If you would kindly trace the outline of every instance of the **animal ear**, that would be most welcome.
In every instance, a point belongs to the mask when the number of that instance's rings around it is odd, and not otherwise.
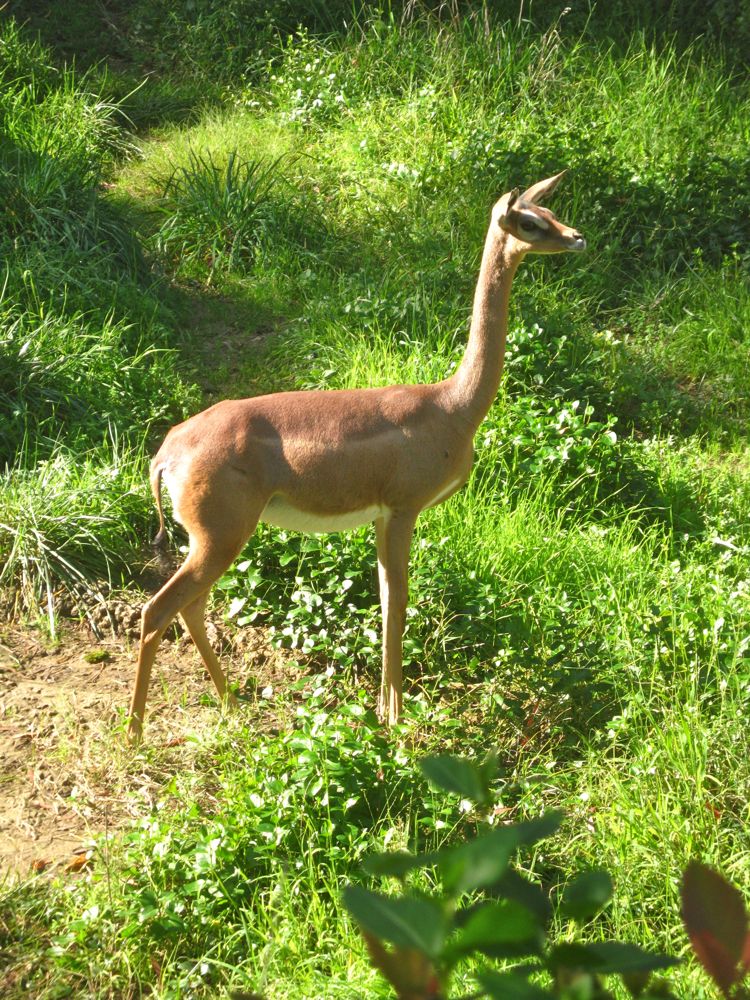
[[[539,203],[552,193],[567,170],[564,170],[556,175],[536,183],[527,189],[522,196],[522,200],[534,204]]]
[[[502,197],[499,202],[497,208],[498,216],[498,220],[502,225],[507,219],[508,213],[513,204],[518,200],[520,193],[519,188],[514,188],[513,190]]]

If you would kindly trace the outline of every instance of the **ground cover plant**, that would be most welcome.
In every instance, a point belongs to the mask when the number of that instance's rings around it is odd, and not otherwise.
[[[176,768],[164,747],[122,751],[123,717],[103,723],[102,747],[123,782],[148,770],[161,792],[138,803],[136,826],[107,834],[93,863],[79,872],[7,882],[0,905],[0,947],[6,995],[207,997],[254,991],[268,997],[387,996],[340,898],[370,850],[432,851],[463,839],[473,815],[430,790],[417,765],[424,753],[498,754],[496,822],[532,819],[554,808],[566,813],[561,830],[522,857],[522,874],[548,889],[591,866],[614,874],[613,901],[588,929],[589,939],[627,941],[656,953],[688,954],[679,916],[679,880],[692,858],[722,870],[745,894],[750,880],[748,710],[750,695],[748,386],[748,84],[741,71],[743,15],[731,5],[711,5],[703,22],[687,2],[656,24],[649,10],[575,9],[417,5],[381,10],[279,4],[243,34],[247,5],[107,4],[110,32],[71,31],[103,11],[79,0],[63,18],[33,4],[2,21],[0,392],[0,556],[6,608],[60,626],[55,605],[67,585],[80,605],[107,598],[103,582],[136,580],[150,556],[143,545],[156,524],[146,486],[147,458],[164,427],[217,398],[285,389],[437,380],[461,358],[487,214],[497,193],[568,167],[563,212],[588,238],[590,250],[577,261],[534,260],[515,283],[504,385],[476,440],[477,464],[466,490],[421,518],[413,549],[405,724],[387,738],[371,717],[378,670],[377,582],[367,532],[314,537],[261,529],[217,589],[217,610],[239,629],[262,625],[298,667],[297,682],[254,692],[240,663],[235,670],[247,702],[234,718],[190,731],[191,766]],[[677,997],[715,996],[691,960],[669,973]],[[469,962],[456,973],[455,989],[472,992],[476,966]]]

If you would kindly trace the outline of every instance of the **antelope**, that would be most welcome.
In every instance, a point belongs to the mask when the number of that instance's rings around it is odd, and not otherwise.
[[[185,527],[190,539],[186,559],[169,580],[143,607],[139,654],[127,733],[132,743],[140,740],[151,671],[163,633],[180,613],[222,701],[237,704],[206,632],[204,614],[210,589],[238,555],[260,521],[288,529],[311,532],[345,531],[374,521],[382,618],[382,674],[377,714],[388,727],[398,722],[402,712],[402,642],[408,594],[408,564],[411,541],[418,513],[449,498],[466,483],[473,461],[473,438],[498,392],[504,359],[510,289],[516,270],[526,254],[585,250],[586,239],[539,204],[557,185],[565,171],[519,192],[517,188],[502,196],[492,209],[474,300],[468,345],[454,374],[441,382],[354,389],[293,391],[217,403],[171,429],[151,464],[150,482],[161,524],[155,545],[165,538],[161,493],[162,481],[171,496],[174,518]]]

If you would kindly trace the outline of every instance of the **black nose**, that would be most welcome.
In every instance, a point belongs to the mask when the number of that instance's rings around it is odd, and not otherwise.
[[[579,232],[578,231],[574,231],[573,236],[575,239],[582,240],[584,239],[583,235]]]

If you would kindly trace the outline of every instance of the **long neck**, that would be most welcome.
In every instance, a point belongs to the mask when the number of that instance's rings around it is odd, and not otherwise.
[[[475,292],[471,325],[467,347],[459,367],[450,380],[454,407],[476,428],[486,415],[497,393],[502,373],[505,351],[510,290],[515,273],[524,255],[518,244],[512,237],[497,233],[496,226],[491,226],[486,239],[479,276]]]

